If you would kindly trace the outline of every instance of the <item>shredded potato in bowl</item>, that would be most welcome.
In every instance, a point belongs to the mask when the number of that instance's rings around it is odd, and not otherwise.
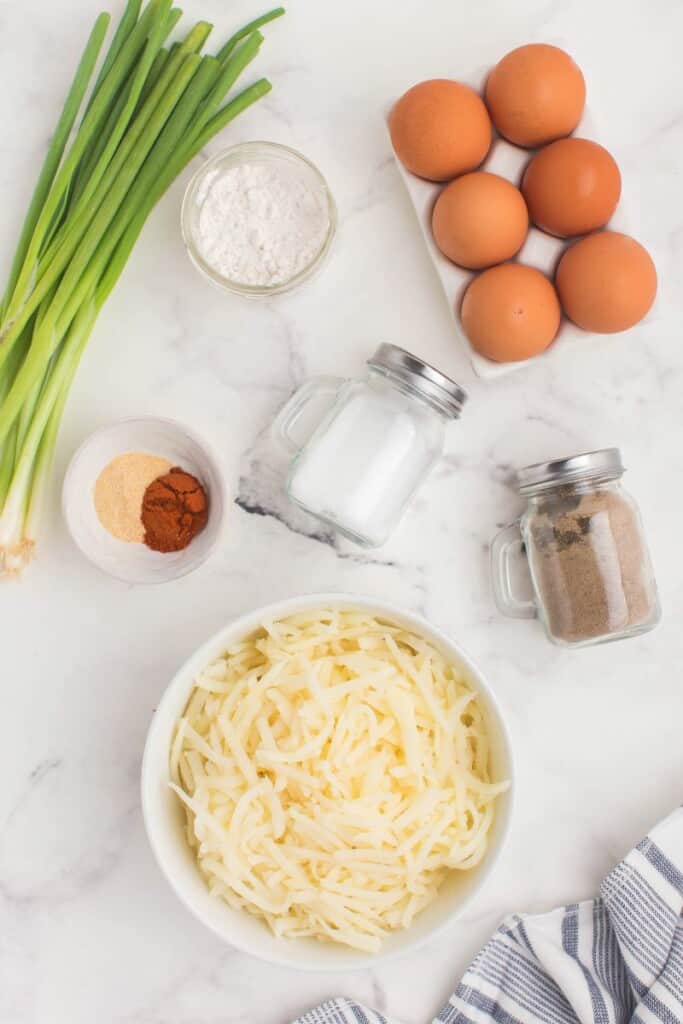
[[[328,939],[368,952],[377,952],[388,932],[405,928],[434,897],[449,871],[466,871],[479,863],[485,854],[497,796],[507,788],[507,782],[490,782],[488,734],[478,697],[461,673],[426,638],[366,611],[326,608],[301,612],[266,624],[232,646],[200,673],[174,736],[170,758],[171,784],[187,811],[187,838],[211,892],[231,905],[263,918],[277,936]]]

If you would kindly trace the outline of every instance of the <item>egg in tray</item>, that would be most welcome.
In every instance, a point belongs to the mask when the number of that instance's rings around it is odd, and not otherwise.
[[[643,320],[653,304],[657,286],[656,269],[646,249],[626,233],[620,206],[621,176],[616,161],[606,149],[590,137],[594,133],[585,106],[585,84],[581,70],[564,50],[545,44],[530,44],[507,53],[482,82],[465,83],[435,78],[411,87],[396,103],[389,114],[389,129],[394,150],[444,287],[470,351],[476,373],[490,377],[522,365],[527,360],[591,333],[611,333],[626,330]]]

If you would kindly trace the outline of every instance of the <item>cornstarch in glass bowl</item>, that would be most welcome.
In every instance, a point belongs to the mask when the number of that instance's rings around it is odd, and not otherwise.
[[[233,147],[209,161],[189,184],[183,205],[182,218],[183,234],[189,253],[196,266],[215,284],[243,294],[271,294],[286,291],[302,282],[320,265],[330,246],[336,224],[336,209],[325,180],[315,166],[294,150],[276,144],[258,142]]]

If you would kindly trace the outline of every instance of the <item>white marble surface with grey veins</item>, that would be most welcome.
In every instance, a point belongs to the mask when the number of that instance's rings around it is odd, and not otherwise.
[[[608,868],[683,796],[683,586],[681,582],[683,345],[682,332],[683,6],[673,0],[479,0],[475,3],[292,0],[287,18],[270,27],[258,64],[276,88],[209,149],[242,139],[273,139],[301,149],[323,169],[338,201],[341,223],[330,261],[319,276],[298,292],[267,303],[227,297],[198,278],[179,239],[179,206],[187,176],[173,187],[153,215],[94,332],[70,399],[59,443],[49,513],[38,558],[21,583],[0,587],[2,742],[0,802],[0,1023],[19,1024],[280,1024],[335,993],[355,997],[408,1024],[427,1024],[466,964],[506,912],[547,908],[592,895]],[[139,799],[140,758],[147,725],[170,676],[198,644],[239,612],[287,595],[335,588],[380,597],[420,611],[453,635],[478,660],[506,708],[518,756],[517,810],[510,846],[491,884],[447,937],[402,961],[351,975],[309,975],[269,966],[223,945],[182,909],[156,867],[144,836]],[[390,99],[421,77],[457,76],[531,39],[563,44],[584,68],[593,113],[622,169],[633,230],[654,253],[662,281],[656,311],[647,327],[634,334],[586,342],[559,357],[490,383],[473,379],[390,154],[382,118]],[[431,360],[471,389],[463,420],[450,430],[446,455],[390,543],[368,556],[288,513],[262,432],[290,392],[310,373],[359,374],[370,351],[381,340],[393,341]],[[487,563],[490,538],[521,506],[507,483],[512,466],[606,444],[620,446],[648,529],[665,616],[658,630],[636,641],[571,653],[550,646],[535,623],[500,619],[492,603]],[[208,564],[188,578],[153,589],[124,586],[87,565],[67,536],[58,500],[65,465],[82,438],[104,423],[132,414],[159,414],[187,421],[216,444],[234,501],[224,544]],[[0,0],[1,248],[5,268],[66,85],[100,2],[93,0]],[[186,17],[213,19],[221,36],[262,8],[252,0],[186,0]]]

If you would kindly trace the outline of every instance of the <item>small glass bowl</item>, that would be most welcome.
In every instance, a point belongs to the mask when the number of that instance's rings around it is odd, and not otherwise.
[[[311,277],[319,268],[326,258],[336,231],[337,219],[336,204],[325,179],[317,167],[299,152],[282,144],[260,141],[253,141],[232,146],[210,159],[199,168],[190,181],[185,192],[181,210],[181,226],[183,239],[190,258],[199,271],[212,283],[225,290],[242,295],[257,296],[269,296],[290,291]],[[199,206],[196,200],[197,194],[207,174],[218,168],[227,168],[254,161],[274,161],[297,165],[303,174],[322,188],[327,202],[329,218],[329,228],[324,242],[314,259],[293,277],[276,284],[263,286],[246,284],[228,279],[219,273],[203,259],[196,241]]]

